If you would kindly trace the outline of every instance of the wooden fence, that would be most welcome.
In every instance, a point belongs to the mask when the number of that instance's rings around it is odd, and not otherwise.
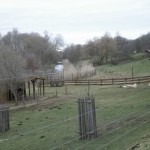
[[[118,85],[127,84],[142,83],[150,82],[150,76],[141,76],[141,77],[125,78],[119,78],[103,79],[97,79],[93,80],[95,79],[89,80],[91,79],[87,80],[67,80],[63,81],[66,83],[64,84],[70,85],[68,84],[81,85],[89,85],[87,84],[94,85]]]
[[[10,129],[9,120],[9,108],[8,107],[0,106],[0,133],[2,133],[8,131]]]
[[[77,100],[78,108],[79,118],[78,116],[79,128],[79,135],[81,140],[83,140],[95,138],[97,137],[97,133],[96,120],[95,103],[95,101],[94,97],[88,97],[90,96],[84,98],[80,98]]]

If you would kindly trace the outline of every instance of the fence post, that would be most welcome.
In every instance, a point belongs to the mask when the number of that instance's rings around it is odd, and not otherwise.
[[[138,76],[138,83],[140,83],[140,78]]]
[[[45,95],[45,84],[44,79],[42,79],[43,81],[43,95]]]
[[[134,77],[134,73],[133,66],[132,67],[132,72],[131,70],[132,78]]]
[[[73,72],[72,75],[72,81],[74,77],[73,76]]]
[[[9,120],[9,108],[8,107],[0,106],[0,133],[2,133],[8,131],[10,129]]]
[[[102,86],[102,78],[100,81],[100,82]]]
[[[67,96],[68,92],[68,89],[66,84],[65,89],[65,93]]]
[[[39,85],[40,90],[39,94],[40,93],[41,96],[41,83],[42,85],[41,81],[41,79]]]
[[[112,86],[114,83],[114,79],[112,77]]]
[[[56,98],[58,98],[58,96],[57,87],[55,90],[56,94]]]

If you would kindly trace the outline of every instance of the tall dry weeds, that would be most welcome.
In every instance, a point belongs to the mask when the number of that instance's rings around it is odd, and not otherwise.
[[[64,76],[65,80],[78,79],[87,78],[91,76],[91,72],[94,72],[95,70],[95,69],[89,62],[85,63],[81,63],[83,64],[79,67],[76,67],[67,60],[63,60],[64,70]]]

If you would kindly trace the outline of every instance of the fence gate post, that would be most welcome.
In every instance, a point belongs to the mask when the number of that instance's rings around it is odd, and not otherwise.
[[[95,102],[95,101],[94,97],[91,97],[89,96],[84,98],[80,98],[77,100],[78,108],[78,115],[79,131],[79,135],[81,140],[83,140],[95,138],[97,137],[97,134],[96,119]]]
[[[10,129],[9,120],[9,108],[8,107],[0,106],[0,133],[2,133],[8,131]]]

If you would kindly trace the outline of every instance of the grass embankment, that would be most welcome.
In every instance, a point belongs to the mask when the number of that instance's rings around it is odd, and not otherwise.
[[[74,150],[72,149],[93,150],[105,149],[112,150],[126,150],[131,147],[135,149],[147,150],[149,140],[150,132],[150,124],[149,120],[150,116],[150,87],[148,87],[146,83],[144,84],[140,84],[137,88],[131,89],[125,89],[118,86],[90,86],[90,95],[94,95],[96,102],[96,112],[98,133],[98,138],[96,139],[84,141],[79,140],[79,136],[76,131],[78,131],[78,119],[77,104],[76,102],[77,98],[86,95],[87,90],[87,86],[67,86],[67,95],[66,92],[66,88],[65,86],[57,88],[58,98],[54,98],[55,96],[56,88],[48,87],[46,89],[46,96],[52,97],[35,106],[29,107],[27,108],[10,111],[10,131],[2,134],[0,134],[0,150],[51,150],[55,148],[55,150]],[[135,62],[131,64],[124,64],[116,66],[105,66],[105,70],[108,70],[105,73],[113,71],[114,74],[118,74],[127,75],[129,67],[130,69],[134,64],[135,72],[138,72],[138,75],[147,75],[150,71],[148,68],[144,67],[138,70],[138,64],[140,67],[144,64],[148,66],[148,60],[143,60],[139,62]]]
[[[102,65],[104,66],[97,67],[97,74],[96,78],[110,78],[115,77],[113,78],[122,77],[132,77],[132,75],[135,76],[143,76],[150,75],[150,60],[148,59],[142,59],[144,60],[137,61],[130,63],[124,63],[117,65]]]

